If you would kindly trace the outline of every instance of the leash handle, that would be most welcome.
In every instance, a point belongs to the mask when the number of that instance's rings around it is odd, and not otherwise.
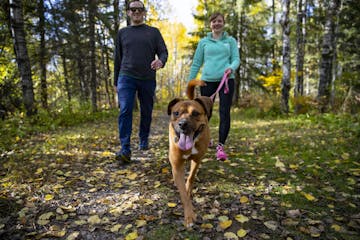
[[[228,78],[231,72],[229,71],[225,73],[224,74],[220,83],[217,89],[210,97],[214,102],[216,94],[220,91],[224,84],[225,84],[224,91],[225,94],[228,94],[229,92],[228,82]]]

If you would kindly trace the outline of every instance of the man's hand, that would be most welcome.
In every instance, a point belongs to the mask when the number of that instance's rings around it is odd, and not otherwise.
[[[153,70],[157,70],[163,67],[163,64],[161,60],[159,59],[155,59],[153,62],[152,60],[151,67]]]

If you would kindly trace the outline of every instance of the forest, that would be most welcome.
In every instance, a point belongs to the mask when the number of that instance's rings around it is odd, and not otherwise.
[[[240,107],[262,106],[266,102],[266,111],[270,110],[279,113],[303,113],[311,110],[356,113],[359,109],[359,55],[357,50],[359,46],[359,7],[356,0],[332,1],[302,0],[294,1],[233,1],[198,1],[193,13],[196,26],[194,30],[189,31],[180,23],[173,21],[169,18],[172,6],[166,1],[145,1],[147,8],[147,23],[156,26],[162,31],[170,54],[166,68],[158,73],[157,100],[160,103],[182,94],[194,50],[199,39],[209,31],[208,18],[213,11],[220,10],[225,13],[227,32],[238,40],[241,63],[236,76],[236,91],[233,103]],[[116,107],[116,97],[112,88],[113,54],[117,29],[128,24],[124,8],[127,1],[48,1],[2,1],[0,15],[2,23],[0,31],[2,41],[0,51],[1,70],[0,87],[1,94],[0,103],[2,118],[21,112],[31,115],[44,110],[51,114],[67,110],[73,111],[86,105],[94,111]]]
[[[126,14],[127,0],[3,0],[0,6],[0,239],[134,239],[323,239],[360,239],[360,153],[360,4],[355,0],[196,0],[192,12],[194,27],[189,29],[171,14],[175,9],[168,0],[145,0],[146,23],[160,29],[168,49],[169,57],[165,67],[157,72],[157,83],[149,150],[144,152],[133,150],[135,162],[127,167],[118,166],[113,157],[119,145],[117,128],[118,104],[113,84],[114,44],[118,30],[130,24]],[[185,97],[186,82],[195,49],[200,39],[210,31],[208,19],[215,10],[225,14],[225,30],[237,40],[241,63],[235,74],[235,90],[231,115],[231,129],[226,147],[230,159],[221,163],[213,159],[216,150],[209,148],[196,179],[193,200],[198,218],[192,230],[182,226],[183,210],[176,188],[173,183],[168,159],[167,104],[174,97]],[[217,101],[210,124],[212,138],[217,138],[219,121]],[[135,106],[133,140],[138,141],[139,108]]]

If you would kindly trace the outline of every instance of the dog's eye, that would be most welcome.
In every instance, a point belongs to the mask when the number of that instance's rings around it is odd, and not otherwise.
[[[179,112],[177,111],[175,112],[173,112],[173,116],[176,117],[180,116],[179,115]]]
[[[193,117],[197,117],[201,114],[199,112],[195,111],[193,111],[192,114]]]

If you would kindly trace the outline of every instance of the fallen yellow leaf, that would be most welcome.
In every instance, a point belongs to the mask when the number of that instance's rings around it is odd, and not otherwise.
[[[226,216],[219,216],[218,219],[220,222],[227,221],[230,219]]]
[[[72,233],[65,239],[68,240],[74,240],[78,238],[76,237],[78,237],[80,233],[77,231]]]
[[[339,232],[341,230],[341,226],[337,225],[338,224],[334,224],[331,226],[331,230],[332,229],[337,232]]]
[[[228,228],[232,225],[232,220],[226,220],[228,221],[223,221],[219,223],[220,228],[223,230],[227,229]]]
[[[241,214],[235,216],[236,221],[241,222],[239,223],[243,223],[249,221],[249,218]]]
[[[213,227],[214,226],[210,223],[203,223],[201,226],[202,229],[212,229]]]
[[[154,186],[154,188],[157,188],[161,186],[161,185],[160,181],[155,181]]]
[[[144,220],[136,220],[136,226],[139,228],[146,225],[148,223]]]
[[[247,235],[247,231],[243,229],[239,229],[237,232],[237,236],[241,238],[246,236]]]
[[[350,156],[350,154],[348,153],[344,153],[340,156],[345,160],[348,160]]]
[[[87,221],[88,221],[89,224],[93,225],[101,223],[101,220],[98,215],[94,215],[90,217],[89,217]]]
[[[202,217],[204,221],[205,220],[211,220],[215,218],[215,215],[213,214],[208,214],[206,215],[205,215]]]
[[[86,221],[84,220],[77,220],[73,222],[75,223],[75,224],[79,226],[86,224]]]
[[[297,170],[299,166],[296,164],[290,164],[289,167],[294,170]]]
[[[53,199],[55,197],[53,195],[49,194],[45,195],[45,198],[43,198],[47,201],[49,201]]]
[[[244,196],[243,195],[240,199],[240,203],[243,203],[241,204],[246,203],[249,201],[248,197]]]
[[[166,204],[169,206],[167,207],[173,208],[177,206],[177,204],[175,203],[170,202]]]
[[[302,192],[302,193],[305,197],[307,200],[312,201],[316,201],[317,200],[313,195],[308,193]]]
[[[227,239],[238,239],[237,235],[235,233],[231,232],[227,232],[224,234],[224,238]]]
[[[149,205],[153,204],[153,200],[149,199],[144,199],[145,205]]]
[[[104,151],[102,154],[103,157],[109,157],[113,155],[112,153],[108,151]]]
[[[138,173],[133,173],[131,174],[130,174],[126,177],[130,180],[135,180],[138,175],[136,174]]]
[[[110,230],[110,231],[114,233],[119,231],[119,230],[122,226],[122,224],[117,224],[113,226],[112,226]]]
[[[124,238],[127,240],[136,240],[138,238],[138,234],[135,230],[135,232],[130,233]]]
[[[285,164],[278,159],[277,158],[275,165],[276,167],[280,168],[284,168],[285,166]]]

